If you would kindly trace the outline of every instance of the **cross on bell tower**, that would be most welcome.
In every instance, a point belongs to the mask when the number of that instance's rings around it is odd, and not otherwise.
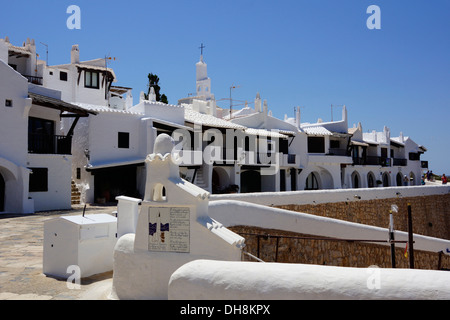
[[[205,47],[203,44],[203,43],[200,44],[202,45],[198,48],[201,49],[201,56],[203,56],[203,50]]]
[[[202,42],[199,48],[201,51],[200,61],[196,63],[196,96],[203,96],[205,100],[210,100],[211,98],[211,80],[207,75],[207,65],[203,60],[203,50],[205,47],[203,43]]]

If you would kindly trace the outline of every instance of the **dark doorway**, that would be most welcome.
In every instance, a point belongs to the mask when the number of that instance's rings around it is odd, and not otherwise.
[[[384,173],[382,177],[383,181],[382,180],[383,184],[383,187],[389,187],[389,175],[386,173]]]
[[[397,187],[398,186],[402,186],[403,184],[403,178],[401,174],[402,173],[397,173],[396,178]]]
[[[246,171],[241,174],[241,192],[244,193],[257,192],[261,192],[261,177],[260,172],[253,170],[248,170],[250,171]]]
[[[306,183],[305,190],[317,190],[319,189],[319,185],[317,177],[315,173],[313,172],[309,174],[306,180]]]
[[[359,178],[358,174],[355,173],[354,175],[353,182],[353,188],[359,188]]]
[[[136,166],[122,166],[119,167],[100,169],[93,171],[94,177],[94,198],[95,202],[116,202],[115,198],[121,195],[140,198],[137,189],[137,173]]]
[[[280,169],[280,191],[286,191],[286,170],[282,169]]]
[[[3,177],[0,172],[0,212],[6,211],[5,210],[5,190],[6,190],[5,186],[5,182]]]
[[[368,187],[371,188],[375,187],[375,181],[374,177],[372,173],[369,173],[368,176]]]
[[[292,191],[296,191],[297,189],[297,169],[293,168],[290,169],[291,185],[291,189]]]

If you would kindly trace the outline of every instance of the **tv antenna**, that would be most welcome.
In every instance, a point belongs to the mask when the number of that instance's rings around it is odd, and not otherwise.
[[[46,47],[46,66],[48,66],[48,45],[42,42],[39,42]]]

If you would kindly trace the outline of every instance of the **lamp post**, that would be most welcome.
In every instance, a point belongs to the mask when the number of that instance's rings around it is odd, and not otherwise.
[[[232,85],[230,88],[230,121],[232,117],[232,89],[235,89],[241,87],[239,86]]]
[[[391,262],[392,268],[396,268],[395,253],[395,244],[394,239],[395,241],[394,231],[393,212],[398,212],[398,206],[396,205],[391,205],[390,215],[389,230],[389,238],[391,250]]]

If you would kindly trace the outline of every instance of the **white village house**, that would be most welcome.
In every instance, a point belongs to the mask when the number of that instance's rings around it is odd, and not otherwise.
[[[34,40],[29,40],[21,47],[13,46],[7,38],[0,40],[0,58],[3,62],[0,82],[5,83],[0,89],[1,104],[13,100],[15,108],[5,106],[0,120],[8,124],[2,127],[0,158],[0,211],[23,212],[70,208],[70,179],[75,182],[82,194],[82,201],[87,203],[115,201],[116,196],[143,196],[146,175],[144,162],[147,155],[152,153],[156,137],[162,133],[173,135],[183,160],[179,165],[181,176],[212,193],[279,191],[350,188],[404,185],[419,185],[422,172],[420,155],[427,150],[407,137],[391,138],[387,128],[381,133],[363,133],[361,126],[348,129],[347,108],[343,108],[341,121],[310,123],[301,123],[299,108],[294,119],[278,119],[272,116],[267,103],[257,94],[254,103],[254,109],[247,107],[231,113],[217,106],[202,55],[196,66],[196,96],[180,99],[176,105],[157,102],[152,91],[147,101],[141,96],[138,104],[134,105],[130,87],[112,86],[118,80],[113,70],[107,66],[108,58],[80,61],[80,47],[75,45],[71,47],[69,64],[50,66],[37,58]],[[27,150],[38,130],[46,129],[60,148],[46,153]],[[47,177],[48,185],[35,187],[33,182],[37,176]],[[62,145],[70,140],[73,147],[63,151]],[[10,143],[11,132],[16,132],[14,145]],[[2,117],[13,112],[15,120]],[[19,205],[11,196],[22,198]]]
[[[66,102],[61,99],[61,92],[47,88],[42,86],[42,78],[37,75],[39,70],[44,70],[42,62],[37,60],[34,40],[29,40],[21,47],[12,46],[7,39],[0,39],[0,191],[0,212],[15,213],[31,213],[37,211],[64,209],[71,209],[71,170],[72,162],[71,149],[72,145],[71,140],[76,121],[65,131],[61,130],[61,118],[66,117],[77,119],[96,113],[88,111]]]

